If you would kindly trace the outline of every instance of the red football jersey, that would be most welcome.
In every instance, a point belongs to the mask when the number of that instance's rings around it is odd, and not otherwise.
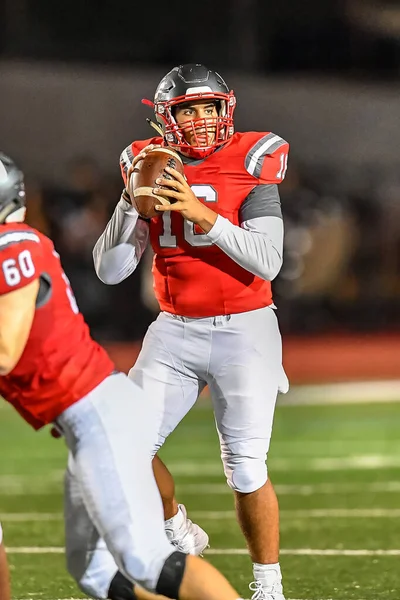
[[[155,256],[153,265],[154,287],[161,310],[189,317],[201,317],[244,312],[270,305],[272,301],[271,284],[241,267],[208,238],[201,229],[186,220],[177,212],[166,212],[161,216],[150,220],[150,237]],[[240,225],[240,208],[250,193],[257,185],[280,183],[285,176],[289,144],[274,133],[248,132],[234,134],[227,144],[207,158],[185,164],[184,170],[187,181],[198,198],[216,212],[236,225]],[[121,155],[121,169],[125,184],[128,169],[134,156],[149,144],[162,144],[161,138],[153,138],[132,143]]]
[[[114,366],[104,349],[91,339],[88,327],[79,311],[73,293],[51,240],[26,224],[11,223],[0,225],[0,295],[6,294],[23,287],[40,276],[44,284],[39,294],[33,322],[27,343],[20,359],[11,373],[0,378],[0,394],[36,429],[52,421],[66,408],[82,398],[104,380],[113,370]]]

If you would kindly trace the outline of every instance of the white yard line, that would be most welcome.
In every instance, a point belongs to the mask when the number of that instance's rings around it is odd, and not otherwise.
[[[9,522],[34,522],[59,521],[63,519],[63,514],[59,512],[51,513],[31,512],[33,513],[0,513],[0,521]]]
[[[373,470],[379,468],[396,468],[400,467],[400,454],[385,455],[377,454],[364,454],[360,455],[310,458],[306,456],[302,459],[281,458],[277,457],[270,460],[270,470],[275,472],[280,471],[288,471],[292,470],[301,471],[331,471],[364,470]],[[187,461],[168,462],[168,467],[174,476],[179,475],[193,477],[223,475],[221,463],[217,462],[202,463]]]
[[[364,455],[305,458],[300,460],[287,458],[272,458],[270,462],[270,469],[275,472],[296,470],[315,472],[366,470],[373,470],[381,468],[400,468],[400,454],[385,455],[375,454],[362,454]],[[18,474],[0,475],[0,487],[2,496],[61,494],[62,488],[63,470],[55,470],[46,475]],[[194,478],[209,476],[219,476],[223,479],[223,472],[221,462],[217,461],[200,464],[193,461],[180,461],[167,463],[169,468],[174,476],[184,476]],[[281,494],[296,494],[304,495],[315,493],[333,493],[340,488],[340,484],[321,484],[317,485],[277,485],[277,492]],[[400,481],[395,481],[385,482],[350,484],[344,484],[343,490],[346,494],[357,490],[357,486],[365,491],[380,492],[400,491]],[[176,487],[188,493],[231,494],[229,488],[223,483],[202,484],[198,483],[181,483]]]
[[[400,508],[393,508],[387,509],[383,508],[349,509],[333,508],[335,509],[310,509],[288,510],[281,510],[280,514],[285,520],[293,519],[354,518],[400,518]],[[0,513],[0,520],[4,522],[32,522],[61,521],[64,515],[60,512],[48,513],[32,512],[30,513]],[[236,519],[236,514],[234,510],[223,511],[190,511],[190,518],[197,520],[232,520]]]
[[[312,405],[343,404],[393,402],[400,402],[400,380],[386,380],[384,381],[367,381],[345,382],[303,385],[292,386],[287,395],[280,395],[277,402],[282,405]]]
[[[317,494],[327,494],[331,495],[355,493],[396,493],[400,492],[400,480],[390,480],[379,482],[340,483],[302,484],[275,484],[275,490],[280,495],[291,495],[307,496]],[[0,487],[2,496],[13,496],[29,494],[34,495],[42,495],[52,493],[58,495],[62,493],[61,484],[61,476],[56,472],[51,475],[49,480],[37,478],[27,475],[0,475]],[[232,492],[226,483],[182,483],[176,485],[178,493],[183,493],[187,495],[196,495],[200,494],[211,495],[226,495],[231,496]]]
[[[387,550],[381,549],[372,550],[368,549],[323,549],[301,548],[295,548],[293,549],[281,549],[280,553],[283,555],[294,556],[330,556],[334,557],[347,556],[363,557],[368,556],[400,556],[400,549],[391,549]],[[11,554],[64,554],[64,547],[7,547],[6,551]],[[248,555],[247,549],[243,548],[238,548],[214,549],[212,548],[205,551],[205,555]]]
[[[317,509],[295,510],[280,510],[281,517],[285,519],[330,518],[396,518],[400,517],[400,509],[388,509],[374,508],[372,509]],[[227,520],[236,518],[236,513],[233,511],[190,511],[190,518],[197,520]]]
[[[64,554],[64,547],[26,547],[20,546],[22,547],[6,547],[6,551],[10,554],[24,554],[28,555],[32,554]]]
[[[344,556],[365,556],[400,556],[400,549],[383,550],[383,549],[372,550],[364,549],[321,549],[299,548],[297,549],[281,549],[279,554],[291,556],[331,556],[335,557]],[[205,555],[248,555],[248,550],[243,548],[237,549],[212,549],[205,550]]]
[[[331,495],[339,494],[379,492],[387,493],[394,492],[400,492],[400,481],[396,480],[394,481],[386,481],[371,483],[362,482],[358,483],[343,483],[332,484],[328,483],[316,484],[275,484],[274,489],[280,495],[294,495],[307,496],[317,494],[327,494]],[[177,491],[190,495],[206,494],[207,495],[232,495],[232,490],[224,483],[215,483],[203,484],[190,483],[186,484],[176,484]]]

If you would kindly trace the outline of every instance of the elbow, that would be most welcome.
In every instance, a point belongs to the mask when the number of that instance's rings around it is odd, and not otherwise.
[[[96,246],[93,252],[93,258],[95,271],[98,277],[104,284],[109,285],[115,285],[119,283],[124,278],[121,278],[119,272],[115,268],[111,268],[110,261],[107,253],[100,254],[96,252]]]
[[[135,249],[127,245],[122,245],[100,254],[93,254],[95,270],[98,277],[101,281],[107,285],[116,285],[128,277],[136,268],[135,255]],[[128,252],[125,251],[127,247]]]
[[[259,277],[267,281],[273,281],[278,275],[281,269],[282,265],[282,260],[279,260],[272,264],[263,265],[258,274]]]
[[[100,264],[100,265],[95,267],[95,270],[98,277],[104,284],[109,285],[116,285],[122,281],[122,279],[118,277],[117,277],[115,273],[110,272]]]

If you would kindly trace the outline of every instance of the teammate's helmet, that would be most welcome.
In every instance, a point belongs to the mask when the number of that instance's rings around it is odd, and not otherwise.
[[[25,207],[26,201],[25,197],[24,178],[22,171],[17,166],[8,156],[0,152],[0,223],[15,220],[23,220],[24,215],[21,210],[21,218],[13,218],[13,213],[20,210]]]
[[[232,90],[230,91],[222,77],[217,73],[200,64],[186,64],[174,68],[163,78],[156,89],[154,101],[155,116],[163,131],[165,140],[168,145],[176,148],[195,158],[202,158],[208,156],[218,147],[226,143],[234,133],[233,114],[236,103],[236,99]],[[215,101],[217,105],[218,115],[217,119],[200,119],[186,122],[183,127],[177,124],[174,117],[174,107],[180,104],[200,100],[206,100]],[[214,141],[211,146],[191,145],[186,141],[184,132],[190,126],[196,140],[196,127],[207,131],[211,126],[214,133]]]

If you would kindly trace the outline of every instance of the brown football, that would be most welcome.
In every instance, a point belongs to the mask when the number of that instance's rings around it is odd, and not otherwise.
[[[155,195],[152,188],[159,187],[163,187],[156,184],[156,179],[159,177],[170,179],[174,178],[164,170],[166,166],[176,169],[182,174],[184,173],[182,160],[176,152],[168,148],[155,148],[146,154],[145,158],[137,164],[138,171],[131,180],[134,186],[130,191],[131,201],[141,217],[148,219],[162,214],[154,209],[157,204],[170,204],[170,200],[164,197]]]

